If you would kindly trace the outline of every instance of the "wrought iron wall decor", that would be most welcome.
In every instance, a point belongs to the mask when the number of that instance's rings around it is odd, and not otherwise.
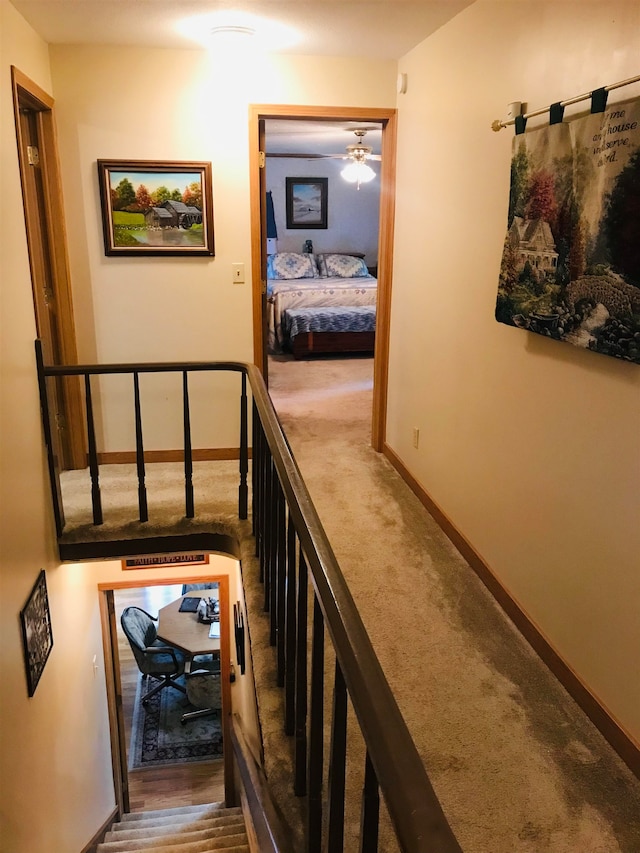
[[[20,614],[27,684],[29,697],[33,697],[53,645],[53,638],[48,598],[45,571],[41,570],[38,577]]]

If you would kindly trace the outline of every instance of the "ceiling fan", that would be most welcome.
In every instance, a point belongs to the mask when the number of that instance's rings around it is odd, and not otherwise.
[[[369,146],[364,145],[362,140],[370,129],[376,130],[376,128],[361,127],[347,130],[350,133],[354,133],[358,142],[346,146],[345,153],[318,153],[295,151],[297,152],[267,152],[266,156],[272,158],[324,159],[351,159],[355,161],[364,161],[368,159],[381,161],[381,155],[373,154],[373,149]]]
[[[375,178],[375,171],[367,164],[366,160],[381,160],[381,155],[373,155],[371,146],[365,146],[362,141],[367,131],[366,129],[356,129],[354,132],[357,138],[357,143],[353,144],[347,146],[347,155],[345,159],[349,159],[350,161],[341,172],[341,176],[349,183],[355,183],[358,190],[361,183],[367,183]]]
[[[363,140],[370,128],[356,128],[351,131],[356,137],[356,143],[347,145],[344,153],[335,154],[327,153],[267,153],[266,157],[309,159],[340,159],[349,161],[341,173],[342,177],[350,183],[356,183],[358,190],[361,183],[365,183],[375,178],[375,171],[367,164],[367,160],[381,161],[381,155],[373,154],[373,148],[364,144]]]

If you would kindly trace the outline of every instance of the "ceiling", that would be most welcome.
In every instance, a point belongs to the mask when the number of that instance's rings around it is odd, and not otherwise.
[[[382,127],[381,123],[348,121],[315,121],[291,119],[270,119],[265,122],[265,140],[267,153],[320,154],[339,154],[346,155],[346,146],[356,144],[358,140],[353,131],[357,128],[367,130],[366,136],[362,139],[363,144],[372,148],[372,154],[379,154],[381,149]]]
[[[240,14],[239,23],[254,26],[259,36],[267,24],[279,25],[290,38],[277,45],[278,33],[268,33],[268,48],[279,53],[344,56],[366,56],[378,59],[398,59],[470,4],[473,0],[354,0],[347,2],[341,0],[287,0],[239,0],[233,3],[228,0],[11,0],[13,5],[44,40],[52,44],[98,44],[190,49],[202,47],[202,34],[219,22],[228,23]],[[187,21],[196,27],[190,34],[185,34],[180,28]]]

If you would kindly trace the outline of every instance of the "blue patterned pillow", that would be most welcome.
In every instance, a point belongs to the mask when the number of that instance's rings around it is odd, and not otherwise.
[[[353,278],[370,276],[364,260],[350,255],[336,254],[322,254],[318,256],[318,265],[321,275],[327,277]]]
[[[318,271],[313,254],[304,253],[281,252],[268,256],[267,269],[267,278],[274,279],[288,279],[311,278],[318,277]]]

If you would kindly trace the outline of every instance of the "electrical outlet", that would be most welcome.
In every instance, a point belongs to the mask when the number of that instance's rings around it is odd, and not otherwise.
[[[417,449],[419,446],[419,436],[420,432],[419,428],[415,427],[413,429],[413,447]]]
[[[232,278],[234,283],[244,283],[245,279],[244,263],[232,263]]]

